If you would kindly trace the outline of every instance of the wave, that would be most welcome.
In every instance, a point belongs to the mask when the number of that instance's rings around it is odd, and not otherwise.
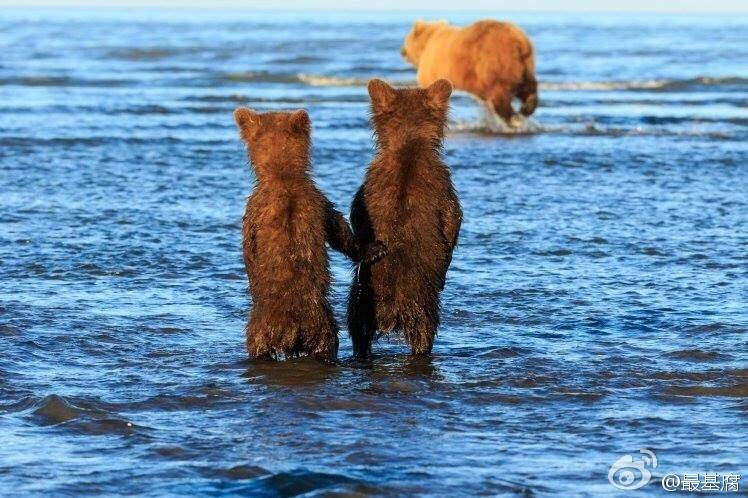
[[[543,98],[542,107],[547,108],[567,109],[578,106],[602,105],[607,106],[613,105],[642,106],[657,106],[700,107],[712,105],[723,105],[738,108],[748,108],[748,101],[744,98],[742,92],[736,92],[726,97],[724,93],[716,92],[706,92],[699,94],[694,98],[694,93],[673,95],[684,95],[683,99],[670,96],[666,98],[656,93],[644,92],[631,92],[627,95],[616,94],[612,95],[600,92],[597,96],[588,95],[581,98],[575,95],[556,95]],[[647,95],[646,97],[640,98],[636,95]]]
[[[664,79],[617,81],[541,82],[539,86],[541,90],[556,91],[600,91],[623,90],[666,91],[677,91],[693,89],[736,87],[748,87],[748,78],[736,77],[716,77],[700,76],[695,78],[683,79]]]
[[[230,72],[222,74],[219,79],[228,82],[276,83],[298,83],[310,86],[323,87],[365,87],[371,78],[367,77],[351,77],[320,75],[301,73],[296,74],[280,73],[275,73],[267,71],[241,71],[239,72]],[[387,80],[392,84],[396,86],[408,86],[417,84],[414,80]]]
[[[302,97],[291,97],[287,96],[279,97],[267,97],[259,95],[252,95],[248,94],[215,94],[188,96],[181,99],[190,102],[219,103],[248,104],[259,104],[306,105],[320,103],[368,103],[368,98],[364,95],[306,95]],[[199,110],[195,110],[195,112],[206,112]],[[192,107],[186,110],[193,111]],[[215,108],[221,110],[225,110],[222,108]]]
[[[218,139],[201,139],[194,137],[181,138],[172,136],[136,137],[129,136],[125,137],[119,136],[81,137],[35,138],[20,136],[11,136],[7,137],[0,137],[0,147],[79,147],[92,147],[116,144],[134,145],[153,144],[198,144],[217,147],[226,145],[227,141]]]
[[[144,60],[159,59],[173,56],[178,54],[180,52],[172,48],[160,47],[156,47],[152,48],[133,48],[117,49],[110,51],[107,55],[113,58],[125,60]]]
[[[526,118],[522,116],[515,116],[510,123],[506,123],[499,117],[485,112],[481,120],[475,121],[458,121],[449,123],[449,131],[453,133],[472,133],[484,135],[531,135],[545,131],[534,118]]]
[[[539,86],[541,91],[639,91],[659,92],[710,91],[748,91],[748,78],[731,76],[727,77],[700,76],[695,78],[680,79],[625,80],[615,81],[587,81],[541,82]],[[240,71],[220,73],[213,78],[191,81],[198,86],[204,86],[213,81],[228,83],[265,83],[300,84],[315,87],[365,87],[372,77],[327,75],[303,73],[283,73],[261,70],[259,71]],[[64,87],[111,87],[137,85],[145,83],[136,79],[102,79],[49,75],[14,75],[0,78],[0,85]],[[415,86],[417,81],[410,79],[387,79],[394,86]],[[129,54],[133,57],[159,57],[160,51],[144,51],[144,54]]]
[[[137,434],[143,434],[147,428],[138,425],[111,412],[100,403],[96,401],[66,397],[56,394],[51,394],[40,398],[36,397],[29,397],[19,401],[9,407],[11,412],[25,412],[26,417],[36,425],[44,427],[54,427],[70,432],[91,435],[104,435],[115,434],[131,436]]]
[[[718,77],[701,76],[693,78],[681,79],[625,80],[617,81],[579,81],[557,82],[540,82],[540,89],[548,91],[609,91],[613,90],[676,91],[711,88],[723,90],[729,88],[740,87],[745,90],[748,85],[748,78],[730,76],[726,77]],[[319,74],[300,73],[296,75],[280,75],[264,72],[251,72],[249,73],[234,73],[234,81],[258,81],[302,83],[311,86],[334,87],[364,87],[372,77],[319,75]],[[411,86],[416,85],[416,81],[411,79],[387,79],[393,86]]]
[[[16,76],[12,77],[0,78],[0,86],[27,86],[58,87],[81,87],[85,86],[112,87],[132,85],[133,81],[114,79],[88,79],[74,78],[66,76]]]
[[[614,90],[647,91],[678,91],[715,88],[721,90],[738,87],[744,90],[748,89],[748,78],[730,76],[726,77],[718,77],[701,76],[693,78],[681,79],[623,80],[619,81],[578,81],[556,82],[540,82],[540,90],[553,91],[610,91]],[[366,77],[351,77],[320,75],[301,73],[296,76],[296,81],[312,86],[341,87],[362,87],[367,85],[370,78]],[[416,80],[387,80],[394,86],[409,86],[416,85]]]
[[[540,82],[540,89],[550,91],[592,91],[633,90],[669,91],[710,87],[722,88],[727,87],[748,87],[748,78],[736,77],[716,77],[700,76],[695,78],[683,79],[622,80],[618,81],[578,81],[556,82]],[[332,87],[339,86],[366,86],[370,78],[366,77],[353,77],[318,75],[301,73],[296,76],[296,81],[313,86],[328,86]],[[416,84],[415,80],[387,80],[395,86],[410,86]]]
[[[665,394],[674,396],[693,397],[719,397],[742,398],[748,398],[748,386],[744,383],[737,383],[733,385],[721,386],[708,386],[704,385],[690,386],[680,386],[676,385],[665,388]]]
[[[614,137],[668,137],[699,138],[724,141],[729,140],[741,141],[745,139],[745,134],[725,131],[705,130],[671,130],[656,126],[607,127],[594,123],[578,126],[544,126],[533,119],[529,119],[513,126],[509,126],[497,120],[483,118],[475,121],[466,120],[450,122],[448,126],[448,132],[452,135],[504,136],[509,137],[542,134],[549,134],[579,136]]]
[[[325,61],[326,59],[322,57],[311,55],[295,55],[297,56],[279,57],[270,60],[269,63],[274,64],[286,64],[290,65],[301,64],[320,63]]]
[[[267,83],[298,83],[301,81],[298,75],[278,73],[274,73],[267,71],[241,71],[237,72],[232,72],[224,73],[220,78],[221,80],[229,82],[244,82]]]
[[[541,82],[539,85],[540,90],[553,91],[600,91],[621,90],[644,89],[653,89],[661,87],[667,80],[644,80],[642,81],[586,81],[554,82]]]
[[[365,87],[371,78],[349,77],[343,77],[319,75],[301,73],[297,75],[298,81],[312,86],[339,87]],[[391,85],[398,86],[409,86],[417,84],[414,80],[388,80]]]

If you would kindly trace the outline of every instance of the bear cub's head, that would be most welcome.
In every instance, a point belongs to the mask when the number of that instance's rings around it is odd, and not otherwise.
[[[452,92],[452,84],[447,80],[439,79],[427,88],[394,88],[382,80],[374,79],[368,83],[368,91],[371,98],[372,118],[377,138],[381,147],[400,146],[406,143],[420,142],[435,147],[439,146],[444,136],[450,96]]]
[[[277,174],[285,174],[293,172],[302,172],[307,169],[309,161],[311,122],[309,116],[305,110],[299,110],[291,112],[275,112],[259,113],[247,108],[242,107],[235,110],[234,115],[242,140],[246,143],[251,163],[259,176]]]

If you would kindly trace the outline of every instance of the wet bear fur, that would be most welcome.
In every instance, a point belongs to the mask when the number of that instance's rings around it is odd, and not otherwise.
[[[242,140],[246,143],[250,162],[256,173],[256,184],[247,201],[243,222],[243,253],[252,302],[246,329],[246,345],[250,358],[266,360],[308,355],[327,363],[336,359],[338,348],[338,329],[328,298],[330,275],[326,243],[357,262],[362,256],[372,260],[378,255],[376,246],[372,250],[373,256],[362,254],[346,220],[317,188],[310,177],[310,120],[306,111],[258,113],[246,108],[238,108],[234,114]]]
[[[414,88],[395,89],[380,80],[372,80],[368,87],[371,100],[372,121],[377,142],[377,152],[352,203],[351,221],[358,243],[364,245],[379,239],[387,248],[387,254],[380,260],[372,264],[363,263],[354,277],[349,296],[348,323],[356,357],[365,358],[370,356],[372,342],[378,332],[383,333],[402,331],[414,355],[430,354],[439,323],[439,301],[460,229],[462,213],[449,170],[440,156],[452,86],[447,80],[438,80],[426,89]]]

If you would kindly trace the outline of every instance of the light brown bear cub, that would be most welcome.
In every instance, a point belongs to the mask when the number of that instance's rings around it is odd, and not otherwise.
[[[449,25],[446,21],[429,22],[417,21],[406,38],[401,53],[417,70],[418,85],[425,88],[441,77],[447,79],[457,88],[471,93],[480,99],[509,125],[513,116],[512,100],[517,97],[522,101],[521,114],[528,117],[534,112],[538,104],[538,97],[533,48],[531,42],[522,30],[512,23],[484,20],[463,28]]]
[[[253,303],[246,330],[246,341],[249,357],[257,359],[275,359],[305,354],[323,361],[335,361],[338,349],[338,329],[327,297],[330,284],[328,257],[325,243],[356,261],[362,258],[372,261],[383,253],[383,248],[373,243],[366,254],[362,254],[345,219],[316,187],[310,176],[310,120],[306,111],[258,113],[246,108],[238,108],[234,115],[241,137],[248,147],[249,159],[256,173],[257,183],[247,202],[243,222],[243,254]]]
[[[431,351],[439,322],[439,295],[443,288],[461,225],[462,213],[449,171],[441,156],[441,145],[444,136],[451,86],[447,80],[438,80],[426,89],[411,88],[395,89],[379,79],[369,83],[372,111],[372,119],[377,139],[378,151],[352,204],[351,220],[357,240],[364,245],[380,239],[386,246],[389,252],[374,265],[362,264],[354,279],[349,299],[348,325],[357,357],[368,357],[371,352],[371,344],[377,332],[402,331],[414,355],[424,355]]]

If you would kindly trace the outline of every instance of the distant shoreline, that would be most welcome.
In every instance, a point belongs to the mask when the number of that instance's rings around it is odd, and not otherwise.
[[[304,13],[327,14],[339,14],[362,13],[378,15],[392,14],[396,15],[407,14],[429,18],[437,18],[444,16],[458,15],[462,17],[468,16],[509,17],[519,15],[568,16],[598,17],[606,16],[699,17],[708,16],[712,17],[741,16],[748,20],[748,10],[733,10],[716,8],[709,10],[680,10],[658,6],[649,12],[636,9],[568,9],[564,10],[535,8],[518,9],[495,7],[497,8],[465,9],[459,8],[459,4],[451,8],[413,8],[407,7],[371,8],[367,6],[356,6],[345,8],[302,6],[297,7],[285,6],[268,6],[258,7],[234,5],[204,6],[200,5],[182,6],[165,4],[137,3],[133,5],[118,4],[110,5],[93,5],[85,3],[66,5],[41,2],[22,5],[5,4],[0,0],[0,10],[4,12],[12,11],[25,12],[37,11],[58,12],[120,12],[124,13],[153,12],[187,13],[194,12],[273,14],[282,13],[293,14]]]

